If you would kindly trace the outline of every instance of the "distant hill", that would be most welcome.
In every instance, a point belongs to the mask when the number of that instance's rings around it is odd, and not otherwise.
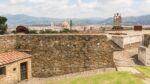
[[[52,18],[42,17],[35,17],[21,14],[17,15],[3,15],[8,18],[8,24],[11,25],[18,25],[22,24],[31,25],[35,25],[40,24],[38,25],[43,24],[50,24],[52,22],[57,22],[58,23],[62,21],[61,19]]]
[[[62,24],[63,21],[67,19],[59,19],[55,18],[41,17],[27,16],[29,15],[18,14],[20,15],[2,15],[8,18],[8,22],[6,22],[10,25],[19,25],[23,24],[28,25],[43,25],[41,24],[46,25],[50,25],[51,23]],[[72,21],[73,19],[73,24],[78,25],[86,25],[97,24],[103,20],[102,18],[93,18],[81,19],[73,18]]]
[[[134,16],[127,17],[123,17],[123,25],[150,25],[150,15],[144,15],[142,16],[138,16],[132,17]],[[112,25],[113,23],[113,18],[108,18],[100,22],[100,24]]]
[[[21,24],[26,25],[50,25],[52,23],[60,24],[65,20],[67,19],[47,18],[49,17],[37,17],[31,16],[20,14],[16,15],[2,15],[8,18],[8,24],[11,25],[23,25]],[[71,19],[73,20],[73,24],[76,25],[99,25],[103,24],[108,25],[112,25],[113,23],[113,18],[109,18],[103,19],[105,18],[100,18],[94,17],[96,18],[88,18],[84,19],[76,18]],[[123,25],[134,25],[138,24],[145,25],[150,25],[150,15],[145,15],[141,16],[137,16],[125,17],[123,19]]]

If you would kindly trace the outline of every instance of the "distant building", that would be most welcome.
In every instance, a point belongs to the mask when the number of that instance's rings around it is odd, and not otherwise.
[[[55,25],[52,21],[50,25],[52,27],[54,27]]]
[[[134,31],[142,31],[143,29],[142,25],[135,25],[134,27]]]
[[[114,15],[113,19],[114,23],[114,27],[122,27],[122,18],[121,14],[117,13],[115,14]]]
[[[0,80],[0,84],[18,84],[16,83],[22,80],[29,79],[32,77],[31,74],[31,55],[27,54],[23,52],[13,51],[9,52],[1,53],[0,56],[0,78],[1,76]]]
[[[67,21],[64,21],[62,25],[63,27],[64,28],[68,28],[66,29],[70,28],[70,24],[69,21],[65,20]]]

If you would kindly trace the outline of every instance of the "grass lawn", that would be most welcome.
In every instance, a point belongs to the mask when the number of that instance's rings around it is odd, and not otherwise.
[[[143,66],[140,66],[136,67],[136,69],[145,75],[145,76],[150,78],[150,67]]]
[[[50,80],[47,82],[45,83],[48,84],[144,84],[142,80],[143,79],[141,79],[130,73],[126,72],[110,72],[112,73],[107,73],[94,75],[92,76],[84,77],[72,78],[74,77],[70,78],[61,80]]]

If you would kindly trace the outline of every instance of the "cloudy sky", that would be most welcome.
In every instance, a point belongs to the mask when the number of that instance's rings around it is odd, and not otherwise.
[[[45,17],[64,18],[79,18],[98,17],[102,17],[106,18],[107,17],[111,17],[114,13],[119,12],[124,16],[134,16],[150,14],[150,0],[0,0],[0,14],[24,14],[41,17]]]

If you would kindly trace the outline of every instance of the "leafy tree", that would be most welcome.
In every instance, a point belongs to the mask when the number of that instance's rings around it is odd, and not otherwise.
[[[80,31],[74,30],[70,30],[66,28],[62,30],[61,29],[60,33],[78,33]]]
[[[72,30],[73,23],[71,19],[70,22],[70,30]]]
[[[7,23],[7,18],[6,17],[0,16],[0,34],[5,34],[7,30],[7,26],[6,21]]]

